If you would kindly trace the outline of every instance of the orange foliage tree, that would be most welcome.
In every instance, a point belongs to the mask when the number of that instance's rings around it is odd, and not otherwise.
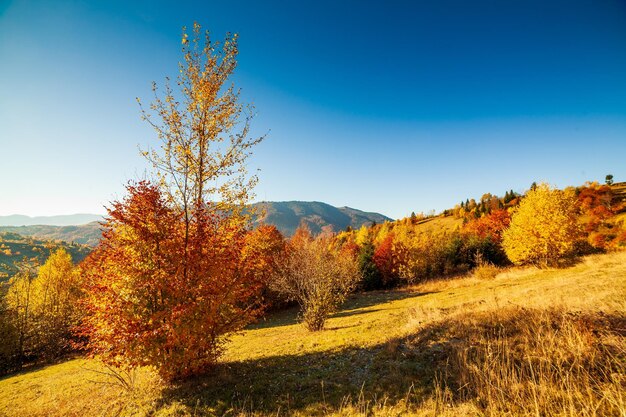
[[[615,216],[626,208],[624,203],[613,201],[613,197],[612,188],[608,185],[600,185],[596,182],[591,183],[587,183],[582,187],[578,188],[578,195],[577,200],[582,213],[582,221],[585,233],[587,234],[587,240],[590,245],[598,249],[615,249],[626,246],[626,229],[619,221],[615,221]]]
[[[502,232],[509,226],[511,219],[510,213],[507,210],[502,209],[496,210],[482,217],[471,220],[463,226],[462,232],[466,234],[472,234],[482,239],[488,238],[495,243],[500,243],[502,238]]]
[[[101,243],[84,263],[87,282],[87,296],[84,301],[88,314],[81,329],[88,340],[87,347],[107,362],[119,366],[155,366],[164,379],[173,379],[204,372],[216,362],[228,333],[242,328],[260,312],[258,292],[263,282],[256,273],[257,265],[249,262],[252,250],[248,246],[248,233],[243,227],[223,222],[214,214],[195,212],[187,235],[180,213],[170,207],[158,187],[146,182],[127,186],[128,195],[123,201],[115,202],[109,212]],[[187,248],[187,257],[180,252],[183,247]]]
[[[271,289],[271,280],[285,255],[286,249],[286,242],[284,237],[274,225],[262,225],[247,234],[242,256],[245,266],[262,284],[261,296],[263,304],[267,307],[275,307],[285,303],[287,301],[277,293]]]

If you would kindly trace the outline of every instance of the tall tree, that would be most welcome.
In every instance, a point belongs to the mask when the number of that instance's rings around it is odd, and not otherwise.
[[[18,273],[9,281],[9,288],[6,297],[7,306],[11,313],[9,317],[14,323],[14,331],[16,336],[15,345],[15,362],[22,363],[31,352],[31,341],[34,335],[33,300],[34,287],[33,283],[36,277],[38,263],[36,259],[30,259],[24,258],[18,265]]]
[[[244,209],[258,178],[247,173],[246,162],[252,150],[263,138],[249,138],[249,131],[253,108],[239,103],[239,92],[229,81],[237,63],[237,35],[228,35],[223,43],[215,42],[195,23],[190,37],[183,29],[183,60],[180,64],[180,74],[174,87],[167,78],[162,97],[154,83],[155,98],[148,111],[141,107],[144,118],[156,129],[161,147],[142,152],[154,165],[157,181],[145,181],[129,185],[127,197],[114,203],[109,210],[102,241],[86,263],[87,287],[86,306],[90,313],[85,320],[83,330],[88,337],[90,350],[112,364],[129,366],[152,365],[168,380],[205,372],[215,363],[230,332],[240,329],[252,320],[260,311],[259,297],[263,282],[258,266],[264,262],[256,259],[258,248],[248,248],[248,220]]]
[[[39,269],[37,277],[34,281],[34,296],[33,311],[38,327],[38,342],[40,346],[41,354],[50,357],[56,356],[70,348],[72,340],[71,329],[78,324],[81,314],[78,304],[82,294],[79,274],[73,263],[70,254],[62,247],[53,251],[48,259]]]
[[[211,212],[240,210],[251,197],[251,193],[258,180],[256,175],[248,176],[245,162],[251,154],[252,148],[262,141],[263,137],[253,138],[249,136],[251,120],[254,114],[254,107],[240,103],[240,91],[229,81],[237,65],[238,46],[236,34],[228,34],[222,43],[212,41],[208,31],[203,32],[199,24],[195,23],[190,38],[183,27],[182,48],[183,60],[179,65],[179,75],[174,89],[171,84],[170,79],[166,78],[163,97],[159,95],[157,84],[153,83],[155,98],[147,111],[138,98],[143,117],[156,131],[161,144],[159,149],[144,150],[143,155],[153,164],[163,189],[182,212],[187,227],[195,210],[202,208]]]

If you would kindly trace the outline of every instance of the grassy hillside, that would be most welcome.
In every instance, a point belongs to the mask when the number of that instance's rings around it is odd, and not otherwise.
[[[428,233],[438,231],[452,231],[458,228],[460,228],[463,223],[463,219],[457,218],[452,217],[454,216],[439,216],[435,217],[429,218],[419,221],[416,225],[416,231],[420,233]]]
[[[9,232],[0,232],[0,282],[9,278],[17,272],[16,264],[26,258],[37,258],[41,264],[48,258],[51,248],[62,246],[66,249],[71,256],[74,263],[78,263],[88,255],[91,250],[88,246],[63,242],[52,242]]]
[[[19,234],[25,236],[31,236],[38,239],[56,241],[71,242],[83,245],[96,246],[101,237],[101,227],[99,222],[92,222],[83,225],[61,226],[42,225],[22,226],[4,226],[0,227],[0,232],[10,232]]]
[[[621,415],[626,411],[626,332],[626,253],[590,256],[566,269],[510,269],[486,280],[472,276],[429,282],[407,290],[370,293],[355,296],[328,323],[323,332],[311,333],[296,321],[296,311],[283,311],[233,337],[223,359],[210,376],[170,387],[162,387],[147,369],[137,372],[131,390],[121,388],[116,380],[96,371],[109,372],[92,360],[79,359],[0,379],[0,415],[12,416],[109,415],[148,415],[163,416],[186,415],[437,415],[460,416],[503,415]]]

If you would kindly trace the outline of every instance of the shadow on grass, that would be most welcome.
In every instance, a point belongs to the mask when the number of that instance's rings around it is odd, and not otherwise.
[[[346,310],[338,312],[330,316],[330,318],[350,317],[353,316],[365,314],[378,312],[382,310],[380,309],[355,309],[353,310]]]
[[[331,315],[331,318],[346,317],[361,314],[367,314],[383,310],[381,309],[375,309],[367,310],[368,307],[379,305],[385,303],[411,298],[415,298],[434,293],[432,292],[425,292],[421,293],[404,290],[387,290],[385,291],[375,291],[356,294],[350,297],[344,304],[339,312]],[[300,323],[298,319],[299,309],[297,306],[292,306],[279,311],[273,312],[270,317],[266,319],[262,319],[248,327],[248,329],[261,329],[292,325]]]
[[[415,298],[434,293],[435,292],[417,292],[404,289],[398,289],[396,290],[389,290],[365,292],[353,295],[343,306],[342,310],[348,310],[360,308],[364,308],[394,301],[402,300],[411,298]]]
[[[417,392],[430,390],[434,373],[426,359],[428,352],[423,352],[424,356],[408,358],[398,350],[403,341],[395,341],[390,344],[382,344],[367,348],[350,348],[336,352],[326,352],[268,357],[257,360],[218,364],[212,375],[198,378],[176,385],[163,392],[160,407],[175,403],[199,415],[224,414],[231,410],[269,413],[273,415],[302,411],[307,414],[339,409],[348,397],[355,401],[360,397],[370,400],[386,399],[389,404],[405,398],[411,387]]]
[[[83,357],[81,351],[73,351],[75,352],[70,352],[58,357],[49,359],[45,358],[37,360],[27,361],[21,365],[17,365],[11,370],[4,373],[0,373],[0,381],[13,377],[17,375],[40,371],[71,360]]]
[[[218,364],[211,375],[194,379],[172,386],[163,392],[158,407],[176,406],[197,415],[215,415],[244,413],[263,413],[281,415],[300,412],[308,415],[340,410],[345,403],[362,401],[392,406],[409,398],[414,404],[432,395],[436,379],[445,374],[445,382],[457,400],[478,399],[485,393],[463,383],[465,376],[477,366],[472,361],[492,358],[488,354],[493,347],[494,337],[511,347],[511,363],[520,368],[527,362],[527,355],[518,355],[518,346],[533,352],[542,339],[527,339],[539,326],[543,333],[565,338],[568,333],[562,330],[572,326],[595,343],[601,343],[603,333],[624,336],[625,315],[589,315],[559,311],[512,308],[493,312],[468,313],[452,319],[442,320],[425,326],[409,336],[366,348],[351,347],[344,350],[268,357],[255,360]],[[595,366],[599,370],[593,379],[601,380],[604,371],[621,372],[611,361],[616,357],[613,353],[605,355]],[[555,362],[554,366],[567,373],[568,363]],[[472,353],[467,362],[454,359],[468,352]],[[491,362],[489,367],[505,365]]]
[[[262,318],[257,322],[247,327],[247,329],[260,329],[287,326],[299,323],[298,319],[299,307],[295,306],[293,306],[274,312],[272,312],[269,318]]]

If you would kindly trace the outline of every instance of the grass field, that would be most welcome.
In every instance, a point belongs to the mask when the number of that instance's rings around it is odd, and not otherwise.
[[[438,216],[436,217],[428,218],[420,221],[416,223],[417,228],[415,229],[420,233],[429,233],[437,231],[452,231],[461,227],[463,223],[463,220],[459,218],[455,218],[452,216]]]
[[[122,379],[131,386],[124,387],[95,361],[79,358],[0,379],[0,415],[12,416],[155,415],[451,415],[471,416],[494,415],[626,415],[626,253],[589,256],[569,268],[541,270],[532,268],[504,270],[491,280],[469,276],[425,283],[406,290],[368,293],[352,297],[340,312],[334,315],[322,332],[310,333],[296,321],[296,310],[279,312],[231,338],[222,361],[210,376],[167,387],[163,386],[146,368]]]

